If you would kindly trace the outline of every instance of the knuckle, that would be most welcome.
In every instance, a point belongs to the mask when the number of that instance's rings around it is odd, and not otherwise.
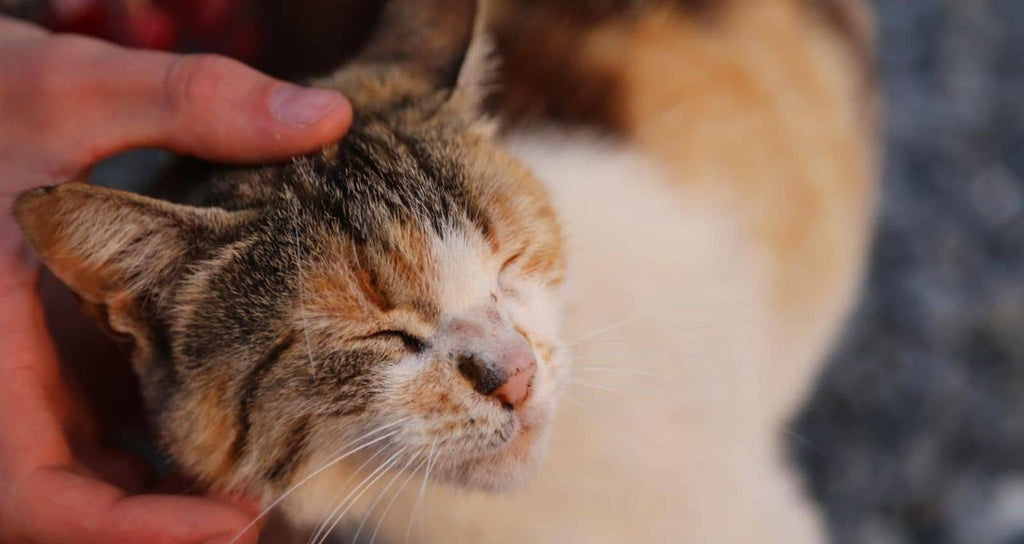
[[[172,113],[183,113],[214,100],[221,92],[227,79],[236,68],[235,62],[222,56],[209,54],[180,56],[170,63],[165,74],[164,88],[165,102]]]

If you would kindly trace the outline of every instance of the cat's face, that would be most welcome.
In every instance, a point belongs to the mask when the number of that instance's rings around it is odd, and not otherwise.
[[[18,216],[49,266],[89,303],[103,308],[112,328],[135,339],[135,362],[166,447],[190,472],[212,482],[276,490],[359,442],[359,436],[382,439],[366,451],[404,452],[400,458],[430,458],[434,476],[476,488],[503,489],[519,484],[538,460],[567,368],[558,334],[564,263],[559,228],[544,189],[532,176],[498,148],[478,126],[413,103],[358,118],[350,134],[335,147],[285,165],[229,174],[214,184],[218,209],[175,206],[75,183],[30,193],[20,199]]]
[[[264,170],[225,183],[232,195],[260,214],[236,240],[213,253],[179,284],[168,328],[177,349],[173,356],[195,386],[169,410],[175,435],[167,441],[183,459],[202,451],[193,461],[200,466],[226,454],[245,476],[282,484],[360,443],[353,440],[378,428],[381,441],[365,451],[432,457],[432,474],[466,486],[502,489],[518,484],[538,460],[567,367],[558,335],[564,264],[558,226],[544,190],[529,174],[473,127],[445,121],[405,120],[405,113],[392,112],[360,119],[339,146],[285,167]],[[227,412],[239,430],[227,452],[192,442],[208,433],[202,419],[184,424],[202,403],[227,391],[232,401],[210,412]]]
[[[354,449],[341,463],[389,459],[394,469],[429,469],[433,476],[464,486],[500,490],[520,484],[540,458],[567,368],[558,332],[564,264],[559,227],[544,189],[525,169],[500,149],[473,113],[472,58],[473,1],[465,0],[461,11],[445,2],[394,2],[384,16],[383,31],[356,66],[341,72],[327,83],[343,90],[355,104],[356,120],[350,133],[335,146],[284,165],[233,171],[206,185],[199,207],[179,205],[77,183],[26,192],[16,203],[15,216],[46,264],[115,332],[130,338],[143,392],[166,449],[190,473],[215,485],[242,487],[272,495]],[[422,30],[441,20],[437,34]],[[421,47],[410,46],[412,30]]]

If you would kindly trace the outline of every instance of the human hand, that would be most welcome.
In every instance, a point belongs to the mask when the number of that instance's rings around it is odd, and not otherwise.
[[[42,304],[36,291],[39,268],[10,214],[10,206],[17,193],[28,188],[74,178],[101,158],[136,146],[163,147],[182,153],[225,162],[266,162],[309,151],[340,137],[351,121],[351,106],[337,92],[308,90],[268,78],[236,62],[224,58],[135,51],[80,37],[51,35],[35,27],[0,17],[0,332],[0,543],[143,543],[168,544],[228,541],[254,517],[243,502],[217,498],[134,494],[133,482],[107,469],[116,462],[114,455],[98,463],[81,451],[96,450],[94,431],[69,392],[44,320]],[[238,542],[254,543],[258,535],[251,532]]]

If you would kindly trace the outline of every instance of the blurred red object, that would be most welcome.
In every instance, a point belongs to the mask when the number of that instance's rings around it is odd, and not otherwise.
[[[252,0],[50,0],[44,2],[46,14],[45,25],[53,31],[83,34],[105,39],[131,47],[166,50],[180,49],[221,53],[247,61],[254,61],[260,53],[265,34],[261,26],[257,24],[257,3]]]
[[[163,2],[165,6],[175,12],[179,20],[183,23],[200,38],[215,38],[220,36],[232,23],[239,11],[241,0],[177,0]]]
[[[101,0],[51,0],[49,8],[49,18],[46,26],[55,31],[84,34],[106,38],[111,29],[109,5]]]
[[[170,50],[177,46],[179,41],[178,22],[167,12],[161,8],[150,4],[141,4],[129,8],[124,17],[121,30],[120,41],[126,45],[137,48]]]
[[[221,49],[222,53],[235,58],[248,60],[257,58],[261,49],[263,33],[260,26],[252,19],[239,22],[228,34],[227,38]]]

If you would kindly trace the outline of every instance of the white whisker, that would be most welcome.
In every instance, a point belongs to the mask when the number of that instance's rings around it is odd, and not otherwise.
[[[321,538],[331,518],[336,511],[330,505],[335,504],[339,504],[343,493],[345,493],[349,485],[362,471],[367,466],[376,458],[386,452],[389,448],[382,448],[377,450],[374,454],[365,459],[339,487],[338,491],[333,495],[323,510],[321,516],[321,520],[317,525],[315,532],[309,538],[306,544],[312,544]]]
[[[411,534],[412,525],[418,511],[420,504],[422,501],[427,482],[434,462],[434,454],[436,445],[436,441],[432,443],[430,452],[428,455],[428,461],[422,484],[409,519],[405,539],[405,544],[408,544]]]
[[[783,432],[790,436],[802,444],[810,448],[818,453],[823,453],[823,451],[808,439],[787,426],[788,427],[783,427]]]
[[[563,398],[572,402],[576,406],[584,410],[588,410],[587,406],[579,399],[578,399],[567,392],[563,393]]]
[[[641,399],[634,397],[619,390],[608,386],[575,380],[571,380],[571,384],[579,385],[597,390],[603,391],[615,394],[636,403],[644,403]]]
[[[394,430],[373,440],[336,457],[323,465],[286,490],[259,514],[236,535],[227,544],[235,544],[243,535],[254,527],[260,520],[264,518],[287,497],[307,482],[330,467],[351,455],[374,444],[398,434],[399,430]],[[400,424],[409,419],[409,416],[372,430],[336,450],[339,451],[371,436],[377,433]]]
[[[429,492],[430,496],[427,500],[427,505],[426,512],[428,519],[432,519],[433,506],[436,501],[436,496],[437,490],[440,484],[440,478],[437,477],[437,472],[435,469],[435,477],[430,491]]]
[[[619,373],[660,380],[670,379],[663,375],[643,370],[604,366],[584,365],[573,365],[573,371],[579,370],[581,371],[596,372]]]
[[[342,520],[347,512],[351,509],[362,495],[377,481],[386,474],[387,470],[397,464],[397,458],[408,449],[409,446],[404,446],[390,457],[379,467],[374,471],[347,495],[331,515],[334,521],[316,544],[322,544]],[[335,514],[344,504],[348,504],[335,518]]]
[[[331,523],[335,514],[344,506],[344,501],[343,494],[351,495],[352,490],[349,486],[357,477],[362,474],[363,469],[373,461],[378,456],[393,449],[393,445],[379,450],[360,464],[338,489],[328,502],[321,516],[322,520],[318,525],[316,532],[309,538],[307,544],[313,544],[326,537],[329,531],[328,527]],[[366,481],[372,474],[360,480],[360,484]]]
[[[428,520],[433,519],[433,507],[436,500],[436,495],[441,483],[441,479],[438,475],[444,473],[443,471],[439,472],[437,464],[441,464],[442,471],[444,467],[444,459],[442,458],[435,461],[435,467],[433,480],[427,501],[426,511]]]
[[[391,497],[375,527],[370,539],[370,544],[373,544],[379,531],[383,524],[388,513],[398,497],[399,497],[408,484],[423,467],[427,463],[428,458],[424,457],[420,464],[410,473],[402,484]]]
[[[682,331],[695,331],[722,328],[728,326],[735,325],[741,321],[738,319],[730,319],[727,321],[719,321],[711,323],[683,326],[669,326],[635,327],[628,329],[631,331],[652,332]],[[647,315],[639,315],[604,327],[582,337],[573,340],[566,343],[565,346],[570,348],[595,339],[600,336],[634,322],[647,317],[657,317],[649,314]],[[627,341],[635,339],[631,336],[621,337],[602,338],[601,342],[612,341]]]
[[[316,367],[313,358],[307,317],[306,315],[305,302],[304,277],[302,267],[300,248],[300,236],[297,222],[299,214],[298,202],[296,199],[295,210],[296,222],[293,226],[295,246],[294,256],[298,287],[298,304],[301,323],[304,335],[307,352],[307,356],[311,371],[315,379],[316,371]]]
[[[383,489],[378,496],[367,510],[356,530],[352,539],[352,544],[356,543],[366,522],[378,504],[383,498],[387,492],[416,459],[419,456],[423,453],[423,449],[418,453],[411,456],[404,466],[396,472],[395,476],[391,480]]]
[[[581,337],[568,342],[564,345],[568,347],[574,346],[616,329],[643,318],[643,315],[639,315],[612,324],[601,328],[595,331]]]

